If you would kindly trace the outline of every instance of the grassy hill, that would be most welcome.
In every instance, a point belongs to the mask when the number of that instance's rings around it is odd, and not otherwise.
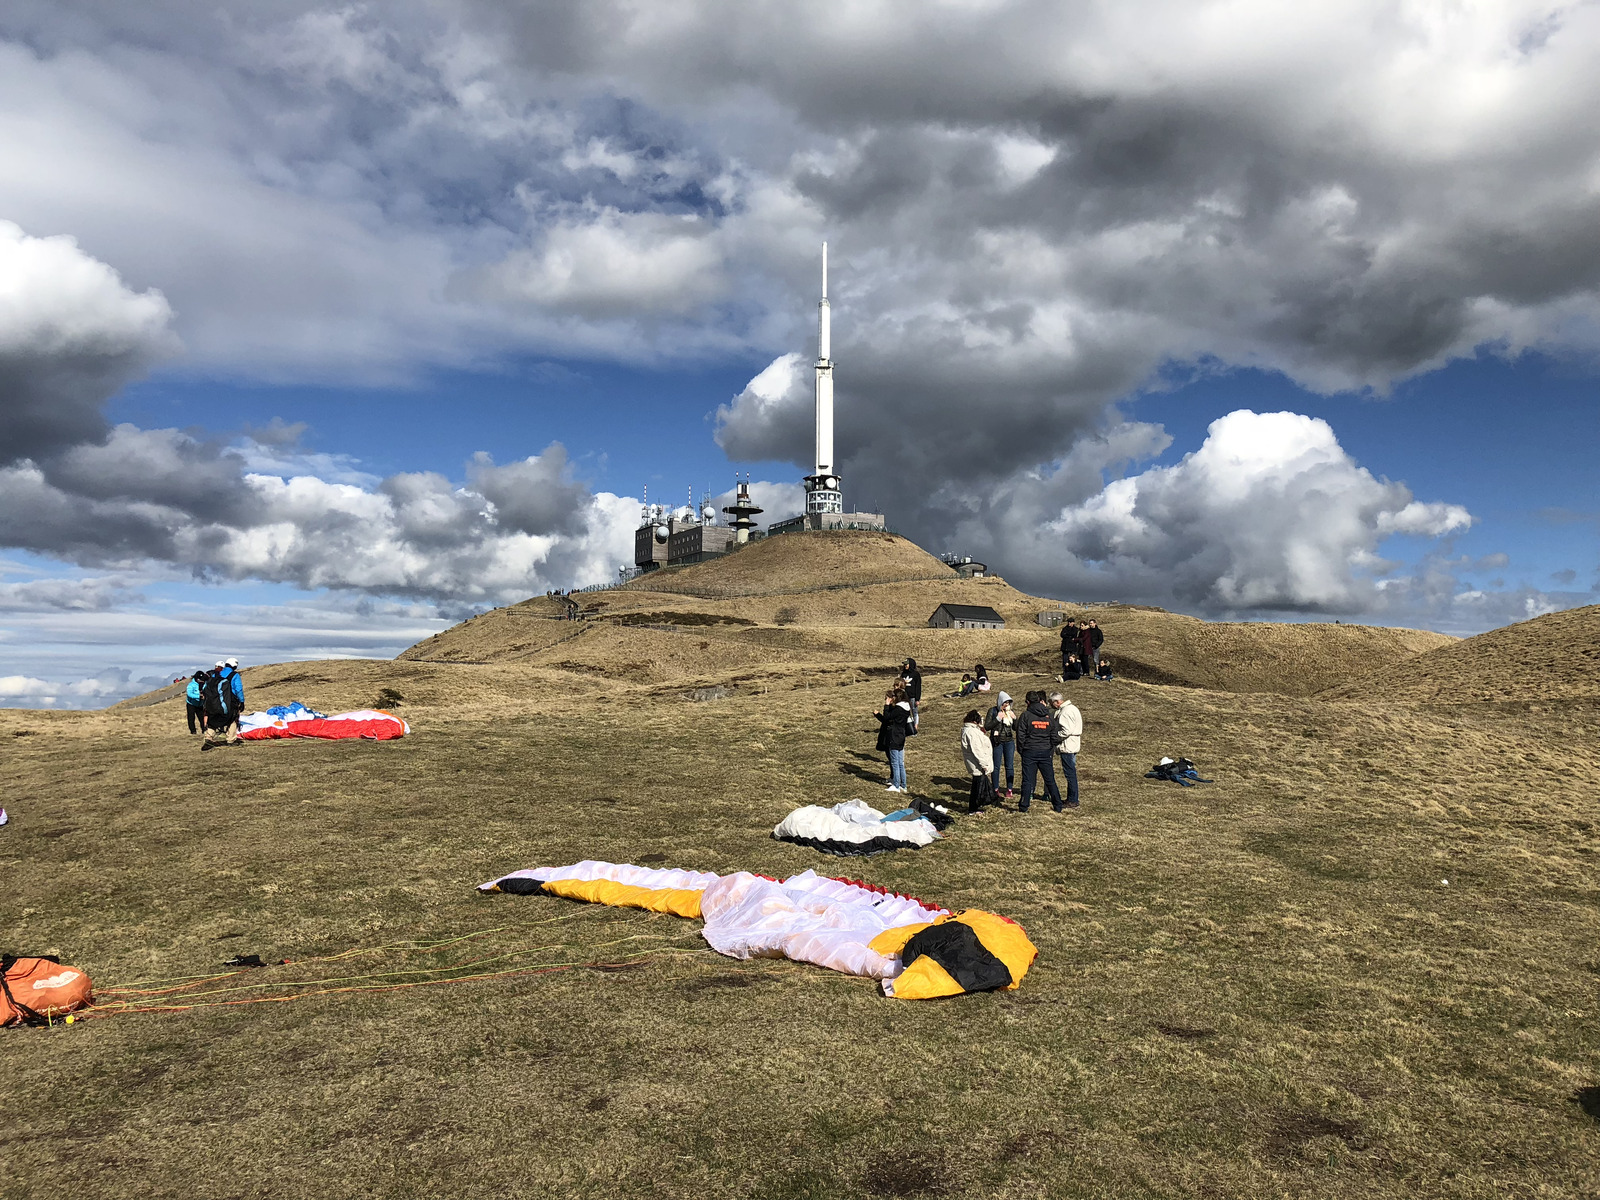
[[[1127,1196],[1401,1198],[1600,1195],[1600,1041],[1593,1006],[1600,909],[1600,834],[1591,794],[1600,763],[1600,705],[1492,705],[1451,698],[1447,669],[1473,673],[1480,654],[1584,658],[1589,617],[1530,623],[1464,642],[1340,626],[1212,625],[1153,611],[1096,607],[1114,653],[1182,681],[1076,686],[1085,721],[1082,811],[963,817],[925,850],[843,862],[770,839],[770,828],[796,805],[860,797],[889,808],[870,718],[890,664],[911,646],[930,668],[923,731],[907,751],[912,793],[946,802],[966,793],[956,734],[966,704],[936,698],[976,655],[1013,694],[1047,685],[1054,634],[1026,623],[1041,602],[996,581],[867,581],[834,575],[824,591],[715,599],[638,587],[584,595],[585,621],[558,621],[540,601],[476,618],[396,660],[280,664],[246,671],[252,705],[299,698],[330,711],[383,700],[412,722],[412,737],[390,743],[265,743],[200,755],[171,698],[91,714],[0,710],[8,825],[0,830],[0,920],[9,949],[57,953],[108,987],[172,1001],[169,1011],[99,1017],[63,1029],[0,1031],[0,1135],[8,1196],[434,1197],[443,1194],[781,1198]],[[884,1000],[870,983],[781,960],[732,961],[705,949],[696,922],[533,897],[479,896],[474,885],[512,869],[590,858],[782,876],[812,869],[1018,920],[1041,953],[1020,990],[920,1005]],[[1020,621],[993,635],[926,629],[930,599],[972,595]],[[1160,754],[1189,754],[1215,783],[1188,790],[1142,777]],[[1416,649],[1349,697],[1302,694],[1319,680]],[[233,973],[221,962],[240,953],[287,965]]]
[[[770,595],[788,591],[814,592],[822,579],[836,585],[951,579],[955,570],[908,540],[893,534],[856,531],[807,531],[763,539],[731,555],[684,568],[663,569],[633,581],[626,587],[645,591],[678,593],[712,599]]]
[[[1098,605],[1088,609],[1026,595],[999,578],[965,580],[903,537],[851,531],[785,535],[758,543],[725,559],[653,573],[621,588],[582,596],[583,622],[560,620],[561,607],[543,598],[480,615],[403,652],[401,660],[467,663],[523,662],[656,683],[743,674],[768,667],[877,669],[911,655],[924,665],[960,672],[980,662],[1052,675],[1059,669],[1059,636],[1034,622],[1047,609],[1094,616],[1107,634],[1106,652],[1125,679],[1225,691],[1258,691],[1308,695],[1453,641],[1442,635],[1417,631],[1325,624],[1217,624],[1143,607]],[[1009,623],[1005,631],[932,630],[926,619],[945,602],[989,605]]]
[[[1600,700],[1600,606],[1591,606],[1542,616],[1435,649],[1421,657],[1388,664],[1369,679],[1334,690],[1329,696],[1347,697],[1366,696],[1434,704],[1456,704],[1464,702],[1535,702]]]

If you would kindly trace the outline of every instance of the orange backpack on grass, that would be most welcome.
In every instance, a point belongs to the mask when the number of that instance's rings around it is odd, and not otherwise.
[[[92,982],[86,974],[73,967],[61,965],[53,956],[19,956],[6,954],[0,957],[0,1026],[46,1024],[86,1006],[91,1001]]]

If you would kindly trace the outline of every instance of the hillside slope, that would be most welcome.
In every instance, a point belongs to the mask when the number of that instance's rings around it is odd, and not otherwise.
[[[1600,605],[1551,614],[1477,635],[1412,659],[1391,664],[1359,683],[1336,687],[1325,693],[1329,699],[1367,697],[1435,704],[1441,703],[1600,699]]]
[[[821,586],[847,586],[911,580],[951,579],[956,575],[952,568],[905,538],[893,534],[858,531],[810,531],[763,539],[732,555],[683,568],[655,572],[626,584],[623,588],[715,598],[769,595],[787,591],[812,591]]]
[[[542,597],[475,617],[403,652],[402,661],[466,664],[518,663],[651,684],[716,680],[776,666],[875,670],[911,655],[933,672],[960,672],[977,663],[1049,677],[1059,671],[1058,634],[1034,621],[1046,609],[1096,617],[1107,636],[1106,650],[1123,680],[1230,691],[1309,695],[1367,673],[1381,665],[1450,644],[1446,636],[1416,631],[1327,624],[1215,624],[1150,608],[1101,604],[1087,609],[1026,595],[999,578],[965,580],[906,539],[864,531],[787,535],[757,544],[727,558],[649,575],[622,587],[582,595],[583,621],[556,619],[562,607]],[[1009,623],[1004,631],[934,630],[926,622],[940,603],[993,606]]]
[[[1310,695],[1364,676],[1388,664],[1454,644],[1447,635],[1408,629],[1321,623],[1215,623],[1158,610],[1115,606],[1087,609],[1106,633],[1105,654],[1123,678],[1224,691]],[[1058,661],[1058,644],[1052,635],[1050,644],[1032,650],[1030,663],[1042,670]]]

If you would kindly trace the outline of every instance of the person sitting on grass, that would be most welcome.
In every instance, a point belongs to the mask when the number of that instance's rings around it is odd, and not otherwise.
[[[986,693],[991,690],[991,684],[987,674],[986,667],[980,663],[975,666],[974,676],[977,692]]]
[[[964,674],[958,690],[945,694],[947,698],[963,698],[972,693],[976,688],[976,684],[971,674]]]
[[[994,765],[991,741],[983,727],[981,714],[976,710],[970,710],[964,719],[961,735],[961,745],[964,763],[970,776],[969,813],[979,814],[985,805],[996,802],[991,777]]]
[[[1084,673],[1081,662],[1076,655],[1069,655],[1064,664],[1062,676],[1063,682],[1083,679]]]
[[[907,786],[904,755],[911,714],[911,705],[902,688],[898,685],[886,694],[881,712],[873,714],[880,724],[876,747],[887,755],[890,777],[887,790],[893,793],[903,793],[908,790]]]
[[[1095,678],[1102,681],[1111,681],[1114,677],[1110,658],[1101,657],[1095,673]]]

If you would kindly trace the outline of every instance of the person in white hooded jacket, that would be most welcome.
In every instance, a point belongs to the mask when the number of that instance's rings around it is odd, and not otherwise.
[[[1080,710],[1058,692],[1050,694],[1049,703],[1056,710],[1059,727],[1057,746],[1067,787],[1064,806],[1069,809],[1077,809],[1079,805],[1079,791],[1076,758],[1081,746],[1083,719]]]
[[[978,813],[986,803],[994,802],[995,796],[990,778],[994,765],[992,744],[988,733],[984,730],[981,715],[976,709],[966,715],[962,728],[961,743],[964,763],[971,779],[971,789],[969,795],[969,812]]]

